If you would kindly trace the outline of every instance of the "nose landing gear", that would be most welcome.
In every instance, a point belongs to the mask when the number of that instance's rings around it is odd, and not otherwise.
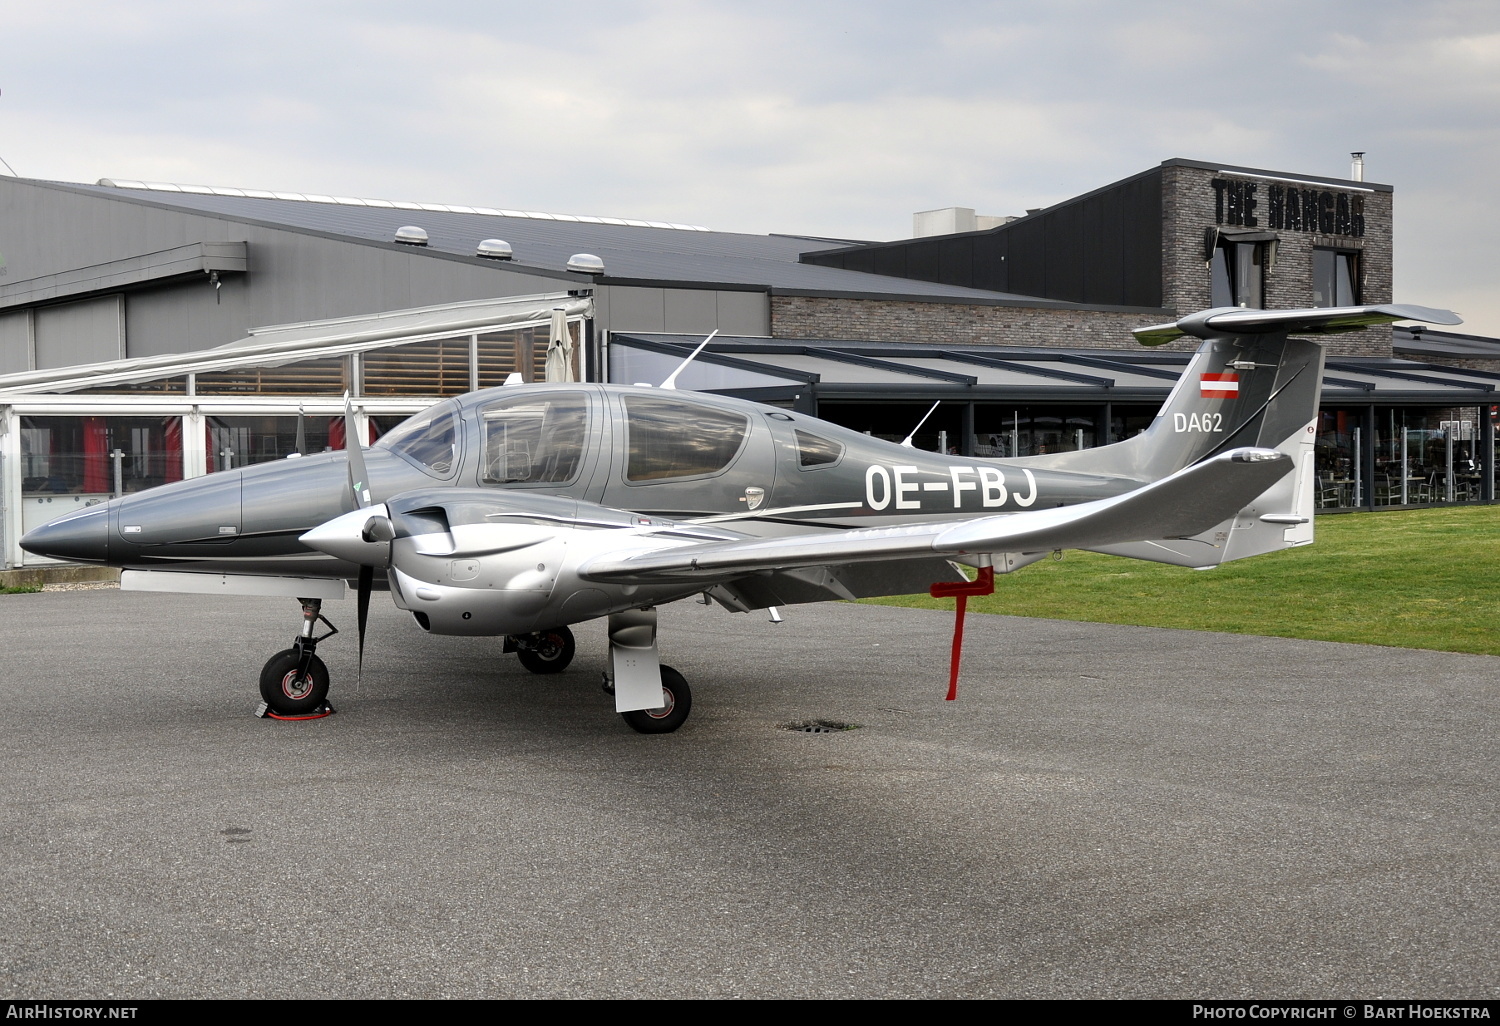
[[[315,653],[317,644],[339,632],[321,613],[321,598],[305,598],[299,600],[302,604],[303,620],[302,629],[292,648],[277,653],[263,667],[260,678],[260,690],[263,701],[256,711],[257,716],[281,719],[310,719],[330,715],[335,711],[326,699],[330,680],[326,665]],[[320,636],[315,634],[318,621],[328,627],[328,632]]]

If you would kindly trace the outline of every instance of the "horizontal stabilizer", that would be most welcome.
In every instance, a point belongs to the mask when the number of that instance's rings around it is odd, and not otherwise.
[[[1403,320],[1415,320],[1433,324],[1454,325],[1462,323],[1462,319],[1450,311],[1412,305],[1380,305],[1284,310],[1266,310],[1230,307],[1200,311],[1175,322],[1137,329],[1133,332],[1141,344],[1154,347],[1188,335],[1204,339],[1227,336],[1281,332],[1297,335],[1342,333]]]

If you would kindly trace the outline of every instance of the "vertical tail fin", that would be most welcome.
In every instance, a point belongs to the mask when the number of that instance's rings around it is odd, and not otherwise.
[[[1244,446],[1279,448],[1316,417],[1323,369],[1323,347],[1315,342],[1289,338],[1283,333],[1211,338],[1203,343],[1148,430],[1131,441],[1131,470],[1148,480],[1155,480],[1228,449]]]
[[[1378,306],[1272,311],[1230,308],[1204,311],[1174,323],[1136,331],[1142,344],[1155,345],[1187,334],[1206,339],[1148,431],[1117,447],[1133,471],[1151,481],[1236,445],[1274,448],[1292,457],[1296,468],[1230,519],[1195,537],[1101,548],[1097,551],[1199,568],[1313,542],[1315,431],[1324,359],[1321,345],[1288,334],[1330,334],[1409,319],[1445,324],[1461,323],[1454,313],[1417,306]]]

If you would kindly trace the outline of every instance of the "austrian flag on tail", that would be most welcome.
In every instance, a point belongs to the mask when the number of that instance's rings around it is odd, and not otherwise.
[[[1201,377],[1200,386],[1202,398],[1237,398],[1239,394],[1239,379],[1237,373],[1203,373]]]

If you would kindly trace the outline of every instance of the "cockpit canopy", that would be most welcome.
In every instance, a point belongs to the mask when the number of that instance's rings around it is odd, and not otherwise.
[[[409,418],[387,433],[375,443],[376,447],[385,448],[439,478],[448,479],[456,472],[459,454],[459,405],[451,400],[446,400]]]

